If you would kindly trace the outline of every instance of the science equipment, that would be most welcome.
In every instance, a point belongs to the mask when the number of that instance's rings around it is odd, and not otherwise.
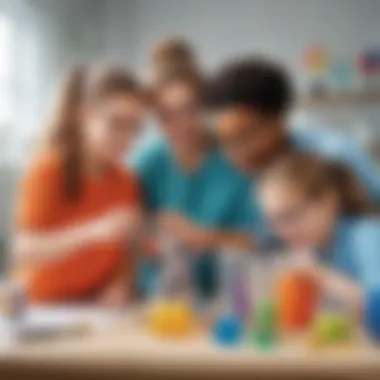
[[[262,349],[269,348],[273,346],[277,339],[277,313],[275,304],[272,300],[268,299],[266,300],[258,301],[256,305],[255,312],[254,320],[255,326],[252,333],[253,343]]]
[[[319,293],[317,285],[313,279],[307,274],[300,270],[294,269],[286,273],[282,274],[277,283],[277,302],[279,317],[279,321],[280,327],[283,332],[294,332],[303,330],[310,325],[317,311],[319,304],[318,300]]]
[[[164,338],[182,338],[187,337],[195,330],[195,317],[191,305],[185,300],[163,299],[165,300],[156,301],[150,308],[148,316],[148,329],[155,335]]]
[[[252,308],[252,295],[249,282],[249,262],[250,254],[246,252],[228,250],[224,250],[221,254],[220,270],[220,290],[222,302],[225,308],[234,313],[243,321],[246,322],[251,318]]]
[[[337,346],[345,345],[351,341],[353,328],[351,320],[346,314],[326,313],[318,316],[315,320],[311,329],[309,344],[314,348],[319,348]]]
[[[227,312],[221,314],[217,319],[214,325],[213,334],[215,341],[221,345],[226,346],[237,345],[242,341],[244,334],[244,325],[241,319],[235,314],[231,312]]]
[[[190,256],[188,252],[170,236],[165,236],[160,240],[161,262],[161,270],[158,290],[148,309],[147,322],[148,329],[155,335],[165,338],[175,338],[186,337],[194,330],[195,322],[193,295],[193,290],[190,269]]]
[[[372,340],[376,342],[380,342],[380,288],[376,288],[370,290],[366,292],[364,304],[364,324],[366,331],[368,335]]]
[[[261,349],[267,349],[273,347],[277,339],[278,330],[277,311],[277,307],[275,303],[274,295],[275,283],[281,263],[279,260],[280,258],[277,253],[269,252],[262,256],[258,255],[251,259],[250,272],[250,286],[253,291],[253,317],[251,321],[251,336],[254,344]]]
[[[193,302],[194,290],[191,275],[191,255],[173,238],[167,235],[160,239],[161,263],[161,271],[158,289],[158,294],[159,298],[168,299],[185,299],[189,302]]]

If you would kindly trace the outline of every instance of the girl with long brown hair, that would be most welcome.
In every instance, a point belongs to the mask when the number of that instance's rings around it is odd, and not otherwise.
[[[269,224],[278,237],[294,250],[302,252],[300,258],[305,266],[318,280],[321,287],[354,305],[360,304],[362,290],[380,286],[380,220],[376,209],[352,172],[343,165],[305,154],[291,154],[280,159],[263,173],[260,185],[260,199],[263,210]]]
[[[159,232],[167,232],[182,246],[194,253],[193,263],[196,288],[199,296],[206,297],[214,295],[217,289],[217,251],[226,246],[242,249],[250,249],[252,241],[250,234],[251,220],[251,207],[249,207],[250,179],[235,169],[221,153],[211,137],[211,130],[207,125],[202,99],[204,83],[203,73],[197,61],[196,54],[189,43],[179,38],[164,40],[155,49],[151,58],[151,99],[152,109],[163,137],[150,142],[138,152],[134,160],[134,165],[137,175],[141,181],[149,211],[157,217]],[[152,281],[142,279],[142,287]],[[147,277],[152,276],[153,269],[149,269]]]
[[[128,241],[134,236],[140,220],[140,196],[136,180],[132,174],[124,171],[120,165],[137,131],[143,111],[142,93],[135,79],[122,68],[106,67],[77,67],[69,73],[63,84],[49,129],[49,134],[46,145],[32,162],[21,183],[16,205],[16,219],[13,262],[15,271],[25,284],[31,301],[41,303],[75,302],[95,299],[106,302],[123,303],[128,297],[130,274],[130,256],[127,251]]]

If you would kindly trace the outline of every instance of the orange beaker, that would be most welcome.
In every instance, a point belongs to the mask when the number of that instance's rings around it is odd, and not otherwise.
[[[278,316],[280,330],[284,332],[291,332],[303,330],[309,326],[315,316],[319,302],[319,290],[317,285],[311,276],[299,271],[293,271],[282,275],[277,284],[277,292],[276,296],[277,300]]]

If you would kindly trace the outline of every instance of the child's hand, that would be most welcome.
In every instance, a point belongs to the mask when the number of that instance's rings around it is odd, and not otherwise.
[[[159,220],[159,224],[162,230],[170,235],[180,244],[187,247],[191,250],[197,251],[201,251],[210,248],[212,243],[213,235],[211,232],[199,227],[180,215],[172,213],[167,213],[160,216]]]
[[[125,284],[115,283],[110,285],[101,292],[98,298],[98,303],[102,306],[113,308],[120,308],[127,305],[129,299],[129,295]]]
[[[120,207],[108,212],[92,222],[92,224],[89,230],[97,241],[110,241],[128,238],[135,234],[139,226],[139,219],[134,210],[130,210],[124,207]]]
[[[301,271],[312,274],[315,270],[317,266],[317,261],[315,253],[310,249],[299,249],[301,250],[296,250],[291,253],[290,267],[293,269]]]

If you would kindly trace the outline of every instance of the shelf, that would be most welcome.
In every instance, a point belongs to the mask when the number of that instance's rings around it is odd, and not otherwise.
[[[370,90],[354,91],[344,91],[328,92],[324,95],[322,94],[318,96],[309,94],[301,95],[298,102],[297,106],[304,108],[323,108],[336,107],[359,106],[363,106],[370,105],[368,106],[379,105],[380,107],[380,88]]]

